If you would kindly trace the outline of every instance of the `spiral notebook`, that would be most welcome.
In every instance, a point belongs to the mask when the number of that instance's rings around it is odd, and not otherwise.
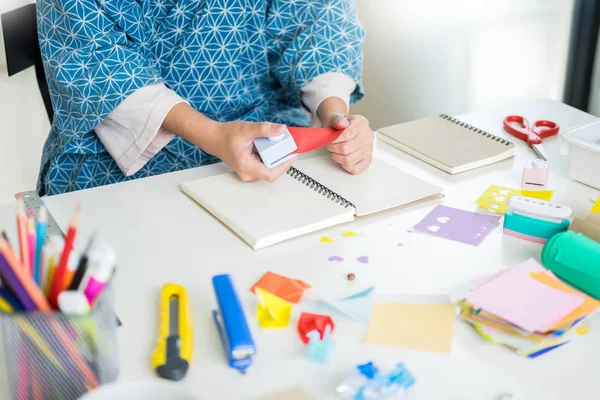
[[[289,172],[274,183],[260,182],[245,183],[233,172],[181,183],[180,188],[188,196],[227,226],[254,249],[260,249],[282,241],[342,223],[353,221],[355,216],[362,216],[404,205],[439,194],[442,189],[414,177],[376,158],[368,170],[358,175],[350,175],[326,155],[296,162]]]
[[[484,166],[507,159],[514,156],[515,148],[514,143],[451,117],[442,114],[384,128],[379,130],[379,139],[384,142],[440,169],[451,174],[456,174]]]

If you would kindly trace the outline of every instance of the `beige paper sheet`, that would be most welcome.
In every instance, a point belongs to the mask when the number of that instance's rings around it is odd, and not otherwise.
[[[447,353],[451,351],[453,328],[455,316],[455,306],[451,304],[410,304],[379,302],[375,302],[372,317],[363,343],[409,348],[417,350]]]

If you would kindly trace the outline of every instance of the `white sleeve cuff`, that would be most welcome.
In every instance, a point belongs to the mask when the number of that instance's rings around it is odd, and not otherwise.
[[[95,130],[98,137],[125,176],[130,176],[137,172],[173,138],[174,134],[162,128],[164,120],[169,112],[175,105],[186,101],[165,85],[161,83],[147,86],[137,90],[121,103]]]
[[[357,85],[355,81],[346,74],[339,72],[328,72],[314,78],[301,89],[301,99],[306,108],[311,112],[312,122],[312,126],[320,126],[321,123],[316,113],[321,102],[330,97],[337,97],[343,100],[346,104],[348,113],[350,102],[350,97]]]

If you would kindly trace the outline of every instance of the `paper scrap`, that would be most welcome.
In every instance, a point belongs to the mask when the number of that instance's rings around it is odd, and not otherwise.
[[[369,321],[373,305],[373,299],[374,287],[372,287],[341,299],[333,299],[313,293],[312,294],[316,301],[316,305],[310,312],[332,315],[341,315],[366,324]]]
[[[591,210],[591,213],[600,213],[600,196],[595,203]]]
[[[541,283],[534,279],[526,272],[518,268],[513,268],[484,284],[479,286],[468,294],[466,301],[470,303],[476,308],[480,308],[505,320],[529,332],[545,332],[568,314],[572,312],[584,302],[583,296],[558,290]]]
[[[369,257],[367,256],[361,256],[356,259],[356,261],[357,261],[361,263],[365,264],[369,263]]]
[[[328,261],[335,262],[340,262],[344,261],[342,257],[335,255],[333,256],[328,257]]]
[[[343,237],[354,237],[358,235],[354,232],[350,231],[347,231],[342,234]]]
[[[372,316],[364,339],[364,343],[407,348],[417,350],[447,353],[451,351],[453,328],[455,316],[455,306],[451,304],[410,304],[383,302],[376,301],[374,307]]]
[[[303,389],[299,388],[291,388],[293,389],[286,390],[279,392],[270,394],[262,397],[256,398],[256,400],[315,400],[315,398],[306,393]]]
[[[501,216],[483,214],[462,210],[442,205],[438,205],[422,220],[418,224],[414,226],[415,230],[437,236],[467,244],[478,246],[483,240],[498,224]]]
[[[555,289],[565,292],[578,294],[583,296],[585,300],[580,306],[557,322],[551,329],[556,330],[562,328],[566,329],[567,328],[576,321],[596,311],[600,308],[600,301],[584,294],[575,289],[568,286],[559,280],[549,271],[544,271],[531,274],[533,278],[542,283]]]
[[[504,214],[509,209],[507,202],[510,197],[515,196],[524,196],[544,200],[551,200],[554,192],[553,190],[542,190],[538,191],[532,190],[526,190],[514,189],[495,185],[491,185],[481,196],[476,202],[477,205],[488,210],[500,214]]]
[[[334,241],[334,240],[327,236],[323,236],[320,241],[323,243],[333,243]]]
[[[273,294],[291,303],[298,303],[302,298],[306,289],[312,288],[310,285],[300,280],[286,277],[269,271],[260,278],[259,281],[254,284],[250,290],[254,293],[256,288],[260,288],[263,290]]]
[[[263,328],[271,329],[272,328],[284,328],[288,326],[291,317],[292,305],[284,300],[260,288],[256,288],[256,293],[259,300],[256,310],[256,314],[259,325]]]

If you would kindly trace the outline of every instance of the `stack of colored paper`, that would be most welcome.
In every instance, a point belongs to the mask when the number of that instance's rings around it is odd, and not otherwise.
[[[534,260],[530,259],[522,264],[489,277],[481,282],[469,292],[466,298],[458,303],[461,308],[461,318],[468,322],[489,342],[501,344],[513,349],[520,355],[533,358],[559,347],[589,332],[589,326],[585,319],[599,309],[600,302],[565,284]]]

